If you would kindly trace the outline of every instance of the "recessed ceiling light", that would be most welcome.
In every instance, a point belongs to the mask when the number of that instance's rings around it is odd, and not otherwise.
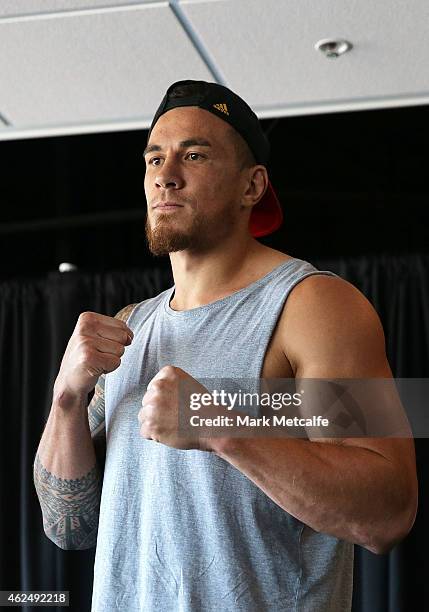
[[[345,40],[341,39],[322,39],[315,44],[315,49],[320,51],[328,58],[336,58],[348,51],[354,46],[349,42]]]

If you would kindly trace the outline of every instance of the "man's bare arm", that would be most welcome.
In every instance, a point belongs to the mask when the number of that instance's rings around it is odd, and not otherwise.
[[[54,388],[54,397],[48,420],[39,445],[34,464],[34,483],[41,507],[45,534],[59,547],[65,549],[84,549],[94,546],[96,542],[105,450],[104,405],[104,389],[105,375],[101,373],[96,384],[93,398],[87,407],[87,393],[75,395],[64,391],[63,387]],[[123,321],[127,319],[134,305],[130,305],[121,310],[115,317]]]
[[[54,398],[49,417],[34,461],[34,481],[42,512],[44,530],[47,536],[59,547],[65,549],[82,549],[94,546],[96,541],[102,474],[96,455],[89,425],[90,414],[94,415],[99,422],[104,403],[99,390],[88,405],[88,417],[85,413],[86,399],[66,407],[62,406],[58,398]],[[101,389],[101,381],[96,385]]]
[[[320,440],[256,438],[213,438],[210,442],[213,451],[240,470],[282,508],[314,529],[359,544],[375,553],[385,553],[412,528],[417,508],[417,482],[413,439],[402,438],[357,438]],[[356,288],[340,279],[323,276],[312,276],[301,282],[290,295],[284,319],[285,354],[293,366],[296,379],[315,378],[388,378],[392,376],[385,353],[384,334],[377,314],[369,303]]]

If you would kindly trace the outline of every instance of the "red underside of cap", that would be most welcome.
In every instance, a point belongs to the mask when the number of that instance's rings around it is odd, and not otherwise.
[[[270,182],[269,181],[267,189],[262,199],[253,208],[249,221],[249,229],[252,236],[259,237],[270,234],[279,228],[283,221],[283,212],[280,203]]]

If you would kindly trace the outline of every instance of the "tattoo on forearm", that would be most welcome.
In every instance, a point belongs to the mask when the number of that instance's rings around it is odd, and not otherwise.
[[[105,379],[105,375],[101,375],[99,378],[94,390],[94,395],[88,407],[88,418],[91,434],[93,436],[94,436],[105,428],[105,404],[104,399]]]
[[[37,453],[34,464],[34,482],[42,511],[45,534],[59,547],[68,550],[84,549],[95,545],[97,532],[101,491],[101,479],[99,467],[95,465],[93,469],[81,478],[71,480],[58,478],[43,467]]]

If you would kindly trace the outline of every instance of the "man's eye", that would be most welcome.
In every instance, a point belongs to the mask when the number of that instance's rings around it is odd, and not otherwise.
[[[154,166],[160,165],[157,163],[153,163],[162,158],[158,157],[153,157],[148,160],[148,165],[150,166]],[[190,156],[197,156],[192,158],[194,160],[196,160],[196,158],[201,158],[204,156],[199,153],[193,152],[189,152],[186,156],[187,159]]]

